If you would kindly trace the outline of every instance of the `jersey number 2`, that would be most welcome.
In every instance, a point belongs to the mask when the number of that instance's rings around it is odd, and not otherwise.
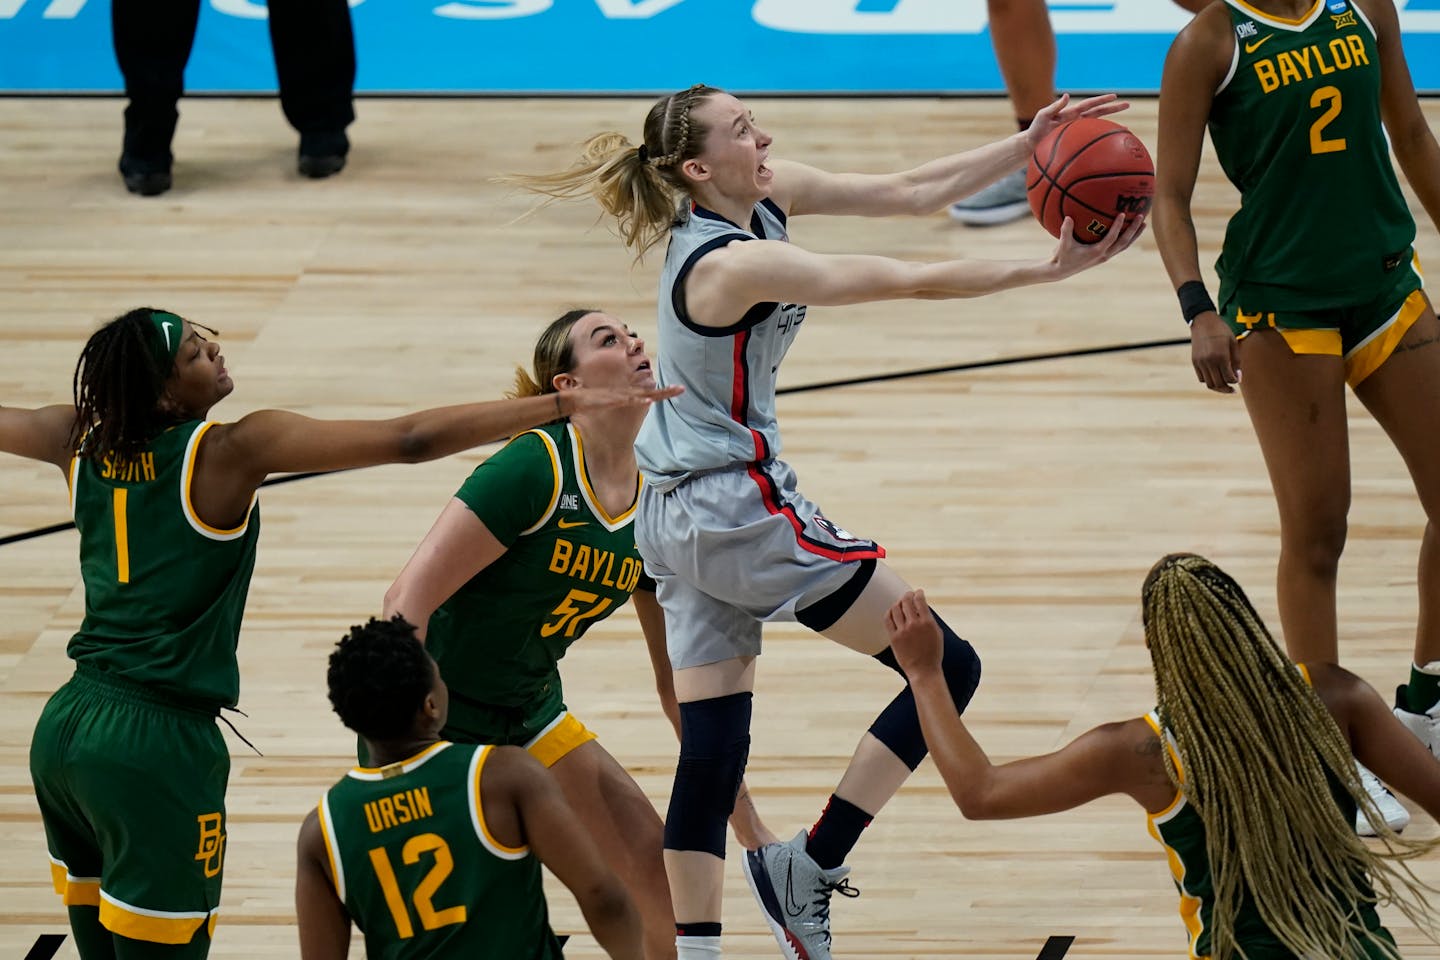
[[[1324,128],[1339,116],[1342,106],[1341,94],[1337,87],[1324,85],[1313,92],[1309,102],[1311,108],[1319,108],[1323,105],[1328,104],[1323,114],[1311,125],[1309,133],[1311,154],[1321,154],[1345,151],[1347,144],[1345,138],[1325,139],[1323,135]]]
[[[410,838],[401,850],[404,864],[412,865],[418,862],[422,853],[433,853],[434,863],[413,892],[411,899],[424,930],[429,931],[448,925],[464,923],[468,917],[464,904],[438,910],[432,904],[433,895],[453,870],[453,859],[446,841],[435,833],[425,833]],[[414,931],[409,912],[402,896],[388,854],[382,846],[369,850],[369,856],[400,938],[407,939],[413,937]]]

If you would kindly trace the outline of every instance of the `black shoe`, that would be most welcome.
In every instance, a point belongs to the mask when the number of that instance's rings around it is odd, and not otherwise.
[[[349,147],[349,140],[343,131],[327,133],[303,133],[300,139],[297,169],[301,175],[316,179],[326,178],[338,173],[344,168]]]
[[[172,186],[172,176],[168,167],[142,161],[123,153],[119,163],[119,169],[128,192],[142,196],[157,196],[170,190]]]
[[[305,177],[320,179],[329,177],[341,171],[345,167],[346,159],[344,155],[318,155],[300,154],[298,161],[298,172]]]

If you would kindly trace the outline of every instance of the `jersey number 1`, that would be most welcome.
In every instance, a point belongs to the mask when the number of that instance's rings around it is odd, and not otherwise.
[[[425,833],[410,838],[401,850],[404,864],[412,865],[418,862],[421,854],[430,851],[435,862],[413,892],[411,899],[424,930],[429,931],[448,925],[465,923],[467,916],[466,907],[462,905],[436,910],[432,903],[433,895],[453,870],[453,859],[446,841],[435,833]],[[400,938],[408,939],[414,936],[414,930],[408,909],[401,894],[389,856],[383,846],[369,849],[369,856]]]
[[[130,579],[128,540],[127,509],[128,488],[116,487],[113,492],[114,536],[116,551],[116,560],[117,580],[121,583],[128,583]]]
[[[1347,144],[1345,138],[1325,139],[1323,135],[1324,128],[1339,116],[1342,106],[1341,94],[1337,87],[1324,85],[1313,92],[1309,102],[1311,108],[1319,108],[1323,105],[1328,104],[1323,114],[1311,125],[1309,133],[1311,155],[1345,151]]]

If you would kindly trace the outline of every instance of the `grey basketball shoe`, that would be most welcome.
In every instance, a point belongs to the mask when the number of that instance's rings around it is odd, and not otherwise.
[[[807,832],[803,830],[789,843],[774,843],[746,853],[743,864],[746,879],[787,960],[831,960],[829,907],[832,893],[854,898],[860,894],[845,878],[849,871],[845,865],[824,871],[806,852]]]
[[[1021,168],[1005,176],[974,194],[951,205],[949,209],[950,217],[962,223],[974,226],[996,225],[1019,219],[1030,212],[1026,188],[1025,169]]]

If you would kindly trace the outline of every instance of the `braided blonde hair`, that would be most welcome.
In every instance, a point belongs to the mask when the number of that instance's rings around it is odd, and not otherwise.
[[[700,154],[709,131],[703,121],[692,116],[693,108],[721,90],[698,83],[688,89],[663,97],[652,106],[645,120],[643,142],[637,147],[623,133],[609,132],[593,135],[583,145],[581,158],[567,170],[548,174],[507,176],[499,179],[553,199],[577,199],[591,194],[616,221],[621,238],[628,247],[636,250],[636,260],[665,237],[676,218],[679,201],[690,192],[681,170],[682,164]]]
[[[1374,824],[1384,824],[1359,780],[1350,746],[1317,695],[1275,643],[1238,584],[1208,560],[1191,554],[1174,554],[1159,561],[1142,589],[1145,632],[1153,663],[1160,717],[1177,741],[1184,766],[1183,783],[1168,751],[1163,751],[1167,772],[1203,820],[1215,895],[1211,952],[1217,960],[1246,955],[1234,939],[1235,918],[1247,890],[1273,934],[1297,956],[1335,958],[1364,956],[1362,942],[1378,946],[1385,957],[1399,957],[1393,945],[1364,928],[1353,906],[1374,898],[1366,884],[1367,875],[1377,883],[1380,901],[1394,904],[1431,939],[1440,944],[1429,896],[1437,893],[1417,878],[1405,861],[1434,849],[1440,841],[1404,841],[1386,826],[1380,827],[1380,851],[1363,844],[1332,798],[1331,783],[1339,783]]]

